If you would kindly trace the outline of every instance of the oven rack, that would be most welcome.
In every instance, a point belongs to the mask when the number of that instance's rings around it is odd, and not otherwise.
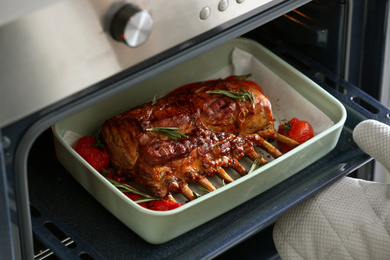
[[[34,212],[32,219],[33,232],[43,245],[51,249],[58,258],[63,259],[168,259],[192,259],[215,258],[237,245],[242,246],[253,236],[269,229],[282,213],[308,198],[340,178],[350,174],[371,160],[372,158],[359,149],[352,139],[352,131],[358,123],[369,117],[390,125],[390,110],[355,86],[345,81],[312,59],[288,47],[279,46],[271,50],[290,63],[342,102],[347,109],[347,118],[336,148],[324,157],[288,179],[247,202],[183,235],[162,245],[152,245],[144,241],[108,212],[76,182],[56,160],[50,129],[41,135],[31,149],[28,167],[29,188],[32,208]],[[60,234],[66,235],[76,246],[67,247],[56,239],[57,234],[52,235],[48,234],[48,224],[55,230],[60,229]],[[42,151],[43,146],[49,148]],[[45,162],[42,166],[42,157]]]

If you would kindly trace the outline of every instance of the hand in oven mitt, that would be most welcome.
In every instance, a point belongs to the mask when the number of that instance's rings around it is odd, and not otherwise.
[[[390,259],[390,185],[356,179],[348,177],[344,177],[306,201],[298,205],[280,217],[276,222],[273,233],[274,241],[279,254],[282,259],[385,259]],[[390,172],[390,126],[374,120],[366,120],[357,125],[353,133],[353,138],[360,148],[379,162]]]

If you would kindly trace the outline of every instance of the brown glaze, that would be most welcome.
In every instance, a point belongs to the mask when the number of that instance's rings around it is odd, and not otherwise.
[[[103,138],[111,153],[112,163],[119,175],[127,177],[146,186],[157,196],[163,198],[171,197],[170,193],[187,193],[188,199],[192,199],[187,189],[187,183],[196,182],[208,176],[217,175],[221,167],[225,168],[230,167],[237,169],[240,174],[245,174],[245,170],[237,166],[237,161],[247,154],[253,154],[255,146],[261,146],[264,140],[256,133],[262,130],[273,129],[273,120],[270,101],[257,88],[240,80],[232,79],[228,80],[220,80],[207,83],[202,83],[177,93],[170,94],[157,100],[156,104],[147,103],[134,108],[110,119],[105,122],[102,129]],[[250,100],[240,101],[223,95],[205,93],[210,90],[224,90],[241,93],[240,88],[251,91],[254,97],[254,107]],[[179,127],[178,131],[189,137],[173,140],[161,133],[145,131],[155,127]]]

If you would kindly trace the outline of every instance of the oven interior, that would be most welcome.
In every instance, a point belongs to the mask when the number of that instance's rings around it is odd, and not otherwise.
[[[372,171],[360,173],[358,169],[365,165],[372,169],[371,158],[359,149],[352,139],[352,132],[355,126],[363,120],[369,118],[390,124],[390,110],[378,101],[381,91],[380,87],[371,87],[381,85],[385,36],[379,32],[386,26],[372,30],[379,25],[374,23],[372,15],[363,12],[364,22],[357,18],[362,12],[363,1],[358,1],[352,6],[343,1],[326,1],[318,0],[307,4],[245,33],[240,36],[256,40],[281,57],[315,82],[343,103],[347,111],[347,119],[336,148],[324,157],[287,180],[245,203],[179,237],[161,245],[152,245],[142,240],[113,216],[79,185],[67,172],[57,160],[54,149],[52,129],[47,127],[34,129],[40,133],[29,149],[26,168],[33,240],[34,259],[172,259],[207,258],[225,259],[226,256],[240,256],[244,250],[248,259],[279,259],[272,241],[272,227],[278,216],[290,208],[306,199],[341,177],[347,175],[373,179]],[[380,3],[370,2],[368,10],[384,20],[386,15],[384,6]],[[16,123],[2,130],[3,136],[12,136],[11,132],[24,123]],[[57,104],[56,109],[70,108],[65,104]],[[38,115],[34,115],[29,121],[40,120]],[[3,138],[3,147],[7,148],[7,141]],[[55,123],[56,118],[48,120]],[[5,150],[3,156],[7,158]],[[351,10],[355,12],[352,17]],[[362,30],[366,35],[362,36]]]

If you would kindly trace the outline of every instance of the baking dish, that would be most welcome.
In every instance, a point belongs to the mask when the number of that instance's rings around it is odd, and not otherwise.
[[[342,104],[302,74],[256,42],[243,38],[239,38],[226,43],[201,55],[121,93],[59,122],[54,125],[53,129],[57,158],[67,170],[95,199],[133,231],[149,243],[160,244],[168,241],[222,214],[285,180],[325,155],[335,147],[346,118],[346,111]],[[315,137],[292,151],[275,160],[271,161],[254,172],[238,179],[176,209],[163,212],[152,211],[141,207],[129,199],[113,186],[89,165],[72,149],[71,144],[63,135],[69,131],[81,135],[94,135],[105,120],[132,107],[152,100],[154,96],[160,97],[182,85],[211,78],[227,76],[232,73],[243,74],[252,73],[255,81],[261,85],[265,94],[271,100],[276,125],[280,119],[288,119],[293,116],[310,121],[315,131]],[[295,94],[291,95],[274,86],[284,85]],[[259,63],[260,71],[254,62]],[[273,75],[271,81],[268,75]]]

